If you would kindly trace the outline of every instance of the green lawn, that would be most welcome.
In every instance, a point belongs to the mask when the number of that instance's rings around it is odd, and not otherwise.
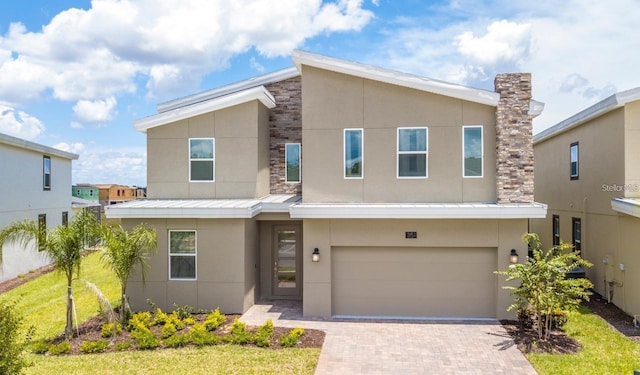
[[[198,348],[170,349],[148,351],[113,353],[75,356],[46,356],[29,354],[28,358],[35,365],[26,369],[25,374],[167,374],[172,373],[207,374],[313,374],[321,349],[283,349],[275,350],[228,345]],[[34,339],[51,338],[59,335],[63,332],[66,318],[66,282],[63,275],[53,272],[28,282],[23,285],[0,296],[0,300],[13,300],[20,298],[18,308],[25,318],[25,324],[34,326],[36,331]],[[109,270],[100,263],[98,254],[92,254],[83,259],[81,279],[85,279],[97,285],[102,292],[114,304],[119,301],[119,285],[117,280]],[[78,319],[80,323],[96,315],[99,308],[97,298],[82,281],[74,281],[73,287]]]
[[[578,354],[566,355],[531,354],[527,356],[540,375],[550,374],[548,375],[577,374],[585,375],[592,374],[596,375],[607,374],[633,374],[633,370],[640,369],[640,342],[633,341],[613,329],[602,319],[585,308],[581,308],[578,312],[571,313],[568,322],[565,327],[565,331],[582,345],[583,349]]]

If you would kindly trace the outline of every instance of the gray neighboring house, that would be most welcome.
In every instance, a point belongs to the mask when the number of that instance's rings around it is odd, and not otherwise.
[[[71,184],[72,160],[78,159],[78,155],[0,133],[0,173],[3,177],[0,181],[0,229],[14,221],[28,219],[34,220],[48,228],[56,227],[72,217],[72,205],[70,192]],[[5,244],[2,249],[3,260],[0,270],[0,282],[9,279],[50,263],[49,258],[39,252],[35,244],[28,249],[22,249],[16,245]]]

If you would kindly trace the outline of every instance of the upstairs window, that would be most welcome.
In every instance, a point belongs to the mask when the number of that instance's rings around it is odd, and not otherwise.
[[[68,211],[63,211],[62,214],[62,225],[68,225]]]
[[[288,183],[301,183],[301,166],[300,159],[301,161],[300,153],[301,145],[298,143],[286,143],[285,146],[285,159],[286,163],[285,174],[285,181]]]
[[[190,181],[194,182],[209,181],[214,181],[215,171],[215,138],[193,138],[189,140],[190,176]]]
[[[558,215],[553,215],[552,218],[552,226],[553,246],[557,246],[560,245],[560,220]]]
[[[363,178],[363,129],[344,129],[344,178]]]
[[[175,231],[171,230],[169,233],[169,255],[170,259],[169,264],[169,275],[171,280],[196,280],[196,231]]]
[[[579,218],[572,218],[572,242],[575,251],[581,251],[581,219]]]
[[[575,142],[570,145],[570,179],[575,180],[579,179],[579,143]]]
[[[43,156],[43,190],[51,190],[51,160],[49,156]]]
[[[478,177],[483,177],[483,130],[482,126],[463,126],[463,176],[467,178]]]
[[[425,127],[417,127],[413,128],[398,128],[397,133],[397,178],[424,178],[428,177],[427,169],[428,167],[428,129]]]

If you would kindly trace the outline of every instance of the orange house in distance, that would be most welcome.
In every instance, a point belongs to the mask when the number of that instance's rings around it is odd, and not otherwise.
[[[106,206],[133,200],[145,198],[145,193],[144,189],[136,187],[114,184],[95,184],[94,186],[98,187],[99,191],[99,201],[102,206]]]

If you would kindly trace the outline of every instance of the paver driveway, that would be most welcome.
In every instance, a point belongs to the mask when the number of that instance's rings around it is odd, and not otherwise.
[[[407,320],[400,321],[382,320],[313,319],[302,318],[300,302],[291,301],[270,301],[256,304],[241,317],[249,325],[261,325],[270,317],[276,326],[289,327],[299,327],[324,330],[326,335],[316,371],[317,375],[332,374],[536,374],[535,370],[518,349],[497,320],[479,321]]]

